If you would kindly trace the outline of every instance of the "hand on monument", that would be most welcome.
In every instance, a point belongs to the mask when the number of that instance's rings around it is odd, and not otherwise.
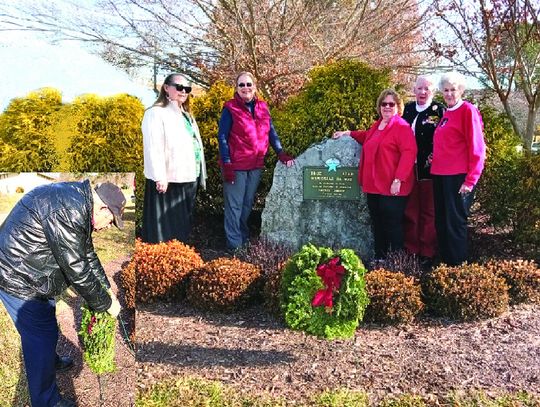
[[[284,164],[288,167],[291,167],[294,163],[294,158],[283,151],[282,151],[278,154],[278,158],[280,162]]]
[[[337,139],[343,136],[345,136],[350,135],[350,131],[337,131],[332,135],[332,139]]]

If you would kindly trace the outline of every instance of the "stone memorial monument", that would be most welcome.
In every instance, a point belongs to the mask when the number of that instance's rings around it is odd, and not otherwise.
[[[296,249],[309,242],[316,245],[336,248],[351,248],[365,261],[373,256],[373,241],[366,199],[358,185],[358,165],[360,154],[360,145],[348,136],[336,140],[328,139],[311,146],[302,154],[296,158],[294,166],[289,168],[278,162],[275,169],[272,186],[268,194],[262,215],[261,236],[271,240],[289,245]]]

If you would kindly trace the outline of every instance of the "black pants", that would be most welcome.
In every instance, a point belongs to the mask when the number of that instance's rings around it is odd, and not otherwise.
[[[403,221],[404,213],[407,201],[407,197],[401,196],[388,196],[376,194],[367,194],[367,202],[372,224],[372,229],[374,237],[375,249],[375,257],[380,259],[385,257],[388,251],[402,250],[404,245]]]
[[[459,265],[468,259],[467,235],[467,222],[474,195],[474,190],[466,194],[459,194],[459,190],[464,181],[466,174],[458,174],[456,175],[433,175],[433,182],[434,199],[435,211],[435,223],[440,254],[441,261],[449,265],[454,266]]]
[[[169,183],[165,193],[158,193],[156,189],[156,183],[152,180],[146,178],[143,211],[143,220],[141,236],[142,241],[149,243],[153,243],[166,242],[173,239],[186,242],[191,229],[192,215],[194,207],[198,182],[180,183]]]

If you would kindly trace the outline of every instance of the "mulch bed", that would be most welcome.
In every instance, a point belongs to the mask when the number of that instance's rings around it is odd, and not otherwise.
[[[177,377],[199,377],[222,382],[247,395],[268,394],[287,399],[291,404],[306,403],[310,397],[327,389],[346,388],[368,391],[372,402],[403,393],[419,394],[434,400],[456,390],[484,390],[491,395],[524,390],[540,396],[540,305],[519,305],[497,318],[477,322],[461,323],[425,318],[414,324],[393,326],[362,325],[352,340],[327,341],[287,329],[280,319],[270,314],[260,305],[238,312],[223,314],[197,310],[185,302],[171,304],[161,303],[137,306],[138,388],[145,389],[161,380]],[[227,255],[223,248],[222,218],[208,217],[196,222],[191,243],[206,261]],[[519,249],[504,235],[471,233],[473,256],[520,257]],[[257,234],[260,223],[256,213],[251,227]]]
[[[372,401],[406,392],[433,397],[446,395],[453,390],[482,389],[494,394],[524,390],[540,395],[540,305],[520,305],[500,317],[473,323],[455,323],[425,319],[416,324],[380,327],[372,325],[362,325],[352,340],[327,341],[287,329],[280,321],[267,313],[259,306],[230,314],[208,313],[197,310],[185,303],[173,304],[157,303],[138,307],[137,314],[137,333],[139,370],[138,387],[145,388],[161,380],[182,376],[201,377],[230,385],[246,395],[269,394],[282,397],[291,402],[307,402],[311,396],[328,388],[333,389],[342,387],[367,391]]]
[[[130,348],[129,343],[123,339],[132,332],[134,327],[134,313],[124,308],[119,316],[125,325],[125,330],[118,324],[116,339],[116,352],[115,361],[117,365],[116,372],[104,375],[100,379],[91,371],[82,360],[82,351],[77,332],[80,326],[82,300],[80,296],[75,296],[67,299],[68,307],[63,307],[58,310],[57,317],[61,331],[60,339],[57,350],[59,354],[72,357],[74,361],[74,368],[57,375],[60,391],[67,398],[74,400],[81,407],[100,407],[111,406],[126,407],[134,405],[136,379],[136,364],[134,352]],[[114,261],[104,265],[105,270],[111,284],[111,288],[123,306],[123,292],[119,287],[119,275],[122,265],[129,259],[125,258]]]

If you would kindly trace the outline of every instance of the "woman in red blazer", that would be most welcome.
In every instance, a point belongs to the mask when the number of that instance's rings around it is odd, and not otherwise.
[[[413,183],[413,168],[417,152],[416,142],[410,125],[400,117],[403,110],[403,103],[399,95],[393,89],[386,89],[379,95],[377,102],[377,110],[380,117],[367,131],[339,131],[333,134],[334,139],[347,135],[353,138],[362,145],[358,178],[363,191],[367,196],[368,207],[372,222],[372,227],[375,244],[375,259],[383,259],[388,252],[403,249],[403,217],[408,196],[412,189]]]

